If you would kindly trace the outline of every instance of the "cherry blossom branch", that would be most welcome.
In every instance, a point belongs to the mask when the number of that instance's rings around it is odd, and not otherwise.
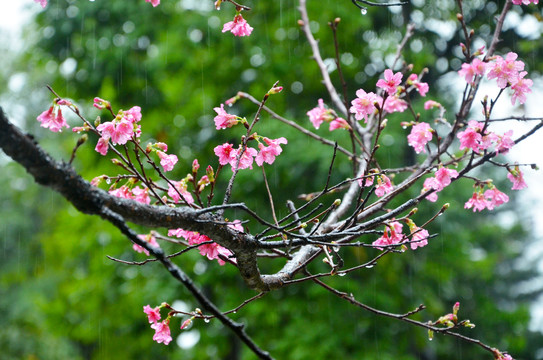
[[[302,133],[326,145],[335,146],[335,142],[322,137],[304,128],[293,121],[287,119],[279,115],[272,110],[266,106],[263,106],[263,110],[267,112],[271,117],[284,123],[296,129]],[[237,95],[248,100],[257,105],[261,102],[249,94],[244,92],[238,92]],[[354,154],[340,146],[338,146],[338,150],[346,155],[352,159],[354,156]]]
[[[301,21],[299,21],[299,25],[300,25],[312,50],[313,58],[317,64],[322,76],[323,82],[335,106],[343,115],[347,116],[348,110],[341,100],[331,80],[330,76],[321,56],[318,44],[311,32],[309,19],[306,6],[306,0],[299,0],[299,4],[298,9],[301,15]]]
[[[249,337],[245,331],[245,325],[234,321],[226,316],[215,306],[213,302],[208,298],[195,286],[193,282],[178,266],[173,263],[166,257],[161,249],[150,246],[146,241],[141,240],[135,232],[127,226],[123,218],[106,207],[102,207],[100,215],[119,229],[125,236],[138,245],[143,247],[153,255],[157,260],[161,262],[171,275],[180,282],[190,291],[192,295],[200,304],[217,318],[237,336],[248,347],[261,359],[272,359],[269,353],[263,350]]]
[[[328,285],[317,278],[313,278],[312,280],[319,285],[340,298],[345,300],[354,305],[374,314],[399,320],[409,323],[416,326],[421,327],[434,332],[455,337],[467,342],[477,345],[488,351],[494,355],[497,351],[496,349],[485,344],[479,340],[458,333],[450,330],[461,327],[462,325],[462,321],[451,327],[442,328],[435,326],[432,322],[426,323],[411,319],[409,316],[413,315],[427,308],[422,304],[415,309],[404,314],[396,314],[376,309],[358,301],[355,299],[354,295],[342,292]]]

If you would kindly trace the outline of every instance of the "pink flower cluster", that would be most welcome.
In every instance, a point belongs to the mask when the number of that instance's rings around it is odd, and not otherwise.
[[[228,114],[224,109],[224,105],[222,104],[221,103],[220,107],[215,107],[213,111],[217,112],[217,116],[214,119],[215,124],[217,130],[229,128],[233,126],[238,124],[239,122],[236,115]]]
[[[390,179],[386,175],[382,174],[383,175],[377,175],[377,184],[375,188],[375,194],[379,197],[381,197],[388,193],[389,193],[393,190],[393,186]],[[365,178],[363,183],[363,179],[357,179],[360,186],[368,187],[374,184],[374,176]]]
[[[386,91],[388,96],[384,99],[380,96],[372,92],[366,93],[363,89],[359,89],[356,93],[357,98],[351,102],[352,105],[349,111],[355,115],[355,119],[360,120],[364,119],[367,123],[368,116],[373,114],[377,109],[377,105],[382,106],[383,110],[388,113],[401,112],[405,111],[408,107],[408,103],[404,100],[400,98],[399,93],[402,89],[400,86],[403,74],[399,72],[394,74],[391,69],[386,69],[384,73],[384,79],[378,80],[376,86]],[[428,83],[420,82],[417,74],[411,74],[408,78],[406,84],[414,87],[419,92],[421,96],[426,96],[429,89]]]
[[[153,247],[160,248],[160,247],[155,237],[151,234],[140,234],[142,235],[138,235],[138,236],[141,240],[146,241],[149,245]],[[143,247],[139,245],[135,244],[133,244],[133,250],[139,253],[143,253],[148,256],[149,256],[149,251]]]
[[[109,189],[109,193],[114,196],[122,198],[134,200],[146,204],[150,204],[149,189],[146,187],[142,188],[139,186],[135,186],[131,189],[126,184],[116,189],[110,190]]]
[[[199,234],[198,232],[190,231],[186,231],[180,228],[176,229],[172,229],[168,231],[168,236],[175,236],[179,238],[182,237],[186,239],[190,245],[195,245],[206,242],[212,242],[198,247],[199,252],[202,256],[206,256],[210,260],[216,259],[221,266],[225,264],[225,260],[222,260],[220,256],[231,259],[234,261],[236,260],[230,257],[233,255],[231,251],[224,247],[218,244],[213,242],[208,236]]]
[[[523,189],[527,187],[527,185],[523,177],[523,173],[519,170],[518,166],[513,170],[509,170],[509,173],[507,174],[507,178],[513,183],[512,190],[519,190]]]
[[[489,80],[496,79],[499,88],[504,89],[509,86],[514,91],[511,100],[513,106],[517,100],[522,104],[526,102],[526,94],[532,92],[531,87],[534,84],[532,80],[523,78],[528,74],[524,69],[525,64],[521,61],[517,60],[518,55],[513,52],[509,52],[505,58],[496,55],[491,62],[486,63],[477,58],[474,59],[471,64],[464,63],[458,72],[460,76],[464,77],[467,83],[473,84],[476,76],[484,76],[488,70],[487,77]]]
[[[492,145],[495,145],[496,154],[500,153],[505,154],[514,146],[514,142],[511,138],[513,132],[511,129],[501,136],[487,130],[483,133],[484,124],[474,120],[469,121],[467,129],[458,133],[457,136],[460,141],[460,150],[467,149],[471,149],[476,152],[489,149]]]
[[[181,195],[187,204],[193,204],[194,200],[191,194],[187,190],[187,185],[188,179],[184,179],[180,181],[170,181],[174,185],[173,187],[168,183],[168,197],[169,195],[176,204],[181,200]]]
[[[384,79],[379,79],[376,84],[376,86],[383,89],[387,92],[389,96],[394,96],[396,93],[401,82],[403,75],[401,72],[393,73],[392,69],[386,69],[384,72]]]
[[[262,140],[266,145],[259,143],[259,151],[253,148],[247,147],[245,149],[239,160],[238,169],[252,168],[253,161],[256,161],[258,166],[262,166],[264,162],[271,164],[275,161],[275,157],[282,153],[281,144],[287,144],[287,140],[283,137],[276,139],[270,139],[264,136]],[[216,146],[214,149],[215,154],[219,157],[219,163],[222,165],[230,164],[234,170],[238,161],[238,156],[241,150],[241,144],[238,149],[234,149],[232,144],[226,143],[225,144]]]
[[[142,119],[140,106],[135,106],[126,111],[120,110],[114,120],[100,124],[96,127],[101,136],[95,148],[96,151],[103,155],[106,155],[108,150],[108,145],[110,138],[114,146],[115,144],[123,145],[134,136],[139,137],[141,133],[140,126],[136,124]],[[102,106],[104,100],[95,97],[94,105],[98,104]]]
[[[446,187],[451,184],[452,179],[458,177],[459,173],[455,170],[442,167],[436,171],[435,176],[425,179],[423,186],[422,193],[432,189],[436,191],[426,196],[429,201],[433,202],[437,201],[438,197],[437,193],[444,189]]]
[[[239,12],[234,18],[234,20],[224,24],[222,31],[223,33],[229,31],[236,36],[248,36],[252,33],[253,29],[242,16]]]
[[[37,117],[37,121],[40,122],[40,126],[45,128],[49,128],[52,132],[58,132],[62,131],[62,127],[69,127],[65,120],[63,116],[60,107],[56,104],[55,104],[47,110],[43,112]]]
[[[378,250],[383,250],[383,247],[404,243],[409,241],[412,250],[416,250],[417,248],[427,246],[429,234],[427,230],[420,228],[411,220],[407,219],[411,234],[406,235],[402,234],[403,225],[397,221],[394,221],[386,225],[382,236],[372,243]],[[408,237],[412,235],[411,241]]]
[[[408,78],[406,83],[415,87],[418,92],[419,92],[422,97],[426,96],[426,95],[429,90],[429,86],[428,84],[424,82],[420,82],[417,74],[411,74]]]
[[[158,343],[163,343],[167,346],[172,340],[171,334],[169,326],[169,318],[161,322],[157,322],[161,319],[160,312],[160,307],[151,308],[149,305],[143,307],[144,314],[147,314],[149,323],[152,323],[151,328],[155,330],[155,333],[152,339]]]
[[[378,101],[378,97],[374,92],[366,93],[363,89],[359,89],[356,93],[357,98],[351,102],[352,105],[349,111],[354,114],[356,120],[360,120],[364,119],[367,123],[368,116],[374,113],[377,109],[375,105]]]
[[[473,209],[473,212],[477,211],[481,211],[485,209],[492,210],[496,207],[501,205],[509,201],[509,197],[505,194],[494,187],[492,187],[484,192],[480,191],[474,192],[471,198],[465,203],[464,208],[467,209]]]
[[[416,153],[426,152],[425,146],[428,142],[432,140],[432,129],[428,123],[422,122],[413,126],[411,132],[408,136],[408,144],[414,148]]]
[[[330,130],[332,130],[332,122],[337,118],[334,111],[325,107],[322,99],[318,99],[318,106],[314,108],[306,113],[314,127],[318,129],[323,122],[330,122]]]

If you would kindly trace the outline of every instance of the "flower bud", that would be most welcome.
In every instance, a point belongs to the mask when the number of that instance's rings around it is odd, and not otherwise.
[[[196,174],[198,171],[200,167],[200,166],[197,159],[194,159],[192,165],[192,170],[193,174]]]
[[[276,94],[282,91],[283,89],[283,87],[281,86],[274,86],[276,87],[272,87],[268,92],[269,95]]]
[[[84,134],[78,139],[77,144],[76,146],[80,146],[85,143],[88,139],[88,135],[86,134]]]
[[[458,302],[456,302],[453,307],[453,314],[456,315],[457,315],[460,305],[460,303]]]
[[[206,174],[208,178],[210,183],[216,182],[214,177],[215,175],[212,167],[209,165],[206,169]]]

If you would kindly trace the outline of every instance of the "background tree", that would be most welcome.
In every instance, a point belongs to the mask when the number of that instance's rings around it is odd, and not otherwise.
[[[186,161],[178,176],[186,173],[194,156],[203,164],[215,162],[212,149],[216,144],[237,137],[233,132],[215,133],[212,108],[241,90],[258,96],[279,78],[289,96],[271,97],[268,106],[309,128],[306,112],[315,106],[315,99],[327,97],[309,49],[296,23],[299,17],[293,1],[246,3],[256,9],[246,17],[258,31],[245,40],[226,40],[219,27],[231,18],[234,10],[225,3],[222,11],[210,16],[211,6],[187,2],[162,4],[151,12],[147,3],[136,4],[128,10],[123,2],[112,2],[107,8],[86,2],[59,2],[38,16],[42,37],[20,66],[37,69],[33,74],[34,83],[49,83],[81,104],[97,94],[124,108],[141,103],[148,133],[167,143]],[[141,314],[141,305],[176,299],[186,302],[188,311],[197,306],[188,293],[153,266],[137,268],[120,266],[104,258],[106,254],[125,259],[140,259],[116,231],[97,218],[81,216],[57,196],[31,187],[17,164],[7,164],[6,179],[33,189],[6,194],[6,216],[13,217],[12,204],[46,202],[46,211],[26,205],[17,216],[6,222],[4,243],[5,291],[6,339],[13,339],[13,334],[49,334],[51,342],[6,340],[9,357],[34,354],[41,357],[138,357],[150,350],[167,358],[181,352],[185,358],[251,356],[217,321],[196,323],[189,333],[200,335],[200,344],[187,351],[150,343],[150,331]],[[529,317],[527,308],[509,288],[520,279],[533,279],[535,272],[515,269],[513,265],[522,248],[516,245],[527,241],[519,224],[504,230],[491,218],[485,225],[481,216],[474,222],[470,212],[449,213],[446,222],[440,217],[429,230],[440,235],[421,251],[385,258],[374,268],[345,278],[331,279],[331,284],[356,294],[362,302],[398,313],[422,302],[430,308],[419,319],[434,319],[446,312],[455,301],[462,301],[462,315],[477,324],[476,332],[487,342],[510,351],[518,358],[531,358],[537,344],[524,329]],[[371,358],[451,358],[459,352],[480,355],[479,350],[445,338],[429,343],[423,330],[406,335],[410,327],[362,313],[312,285],[278,290],[243,309],[237,316],[255,325],[248,327],[256,342],[279,358],[308,358],[318,343],[319,356],[347,356]],[[434,33],[422,19],[433,17],[457,28],[453,7],[417,6],[416,2],[402,11],[370,8],[366,16],[354,12],[352,5],[327,1],[310,4],[309,11],[325,57],[333,60],[332,34],[325,24],[340,15],[338,36],[343,74],[349,80],[349,99],[362,84],[374,84],[386,66],[386,55],[394,52],[406,19],[419,20],[417,32],[404,58],[418,70],[435,63],[428,76],[431,87],[442,73],[459,68],[457,31]],[[322,181],[312,174],[326,174],[332,156],[328,147],[309,152],[307,139],[294,137],[292,130],[267,118],[261,124],[266,131],[287,136],[290,145],[284,149],[283,166],[266,168],[276,204],[282,204],[294,194],[322,188]],[[204,289],[221,309],[232,308],[255,293],[244,286],[235,269],[209,264],[196,253],[183,256],[183,268],[195,272],[201,284],[213,284]],[[269,202],[261,179],[241,172],[233,195],[266,215]],[[378,155],[383,166],[396,167],[413,158],[401,129],[392,130]],[[74,164],[86,179],[118,170],[93,151],[79,151]],[[485,2],[464,3],[464,16],[479,19],[481,13],[494,14],[500,7]],[[73,138],[66,136],[44,146],[58,158],[65,158],[73,146]],[[451,208],[460,208],[473,190],[468,183],[456,189]],[[348,162],[338,156],[333,181],[337,182],[351,170]],[[345,260],[370,260],[369,250],[357,249],[345,253]],[[247,101],[238,101],[234,112],[249,115],[257,109]],[[520,48],[535,45],[522,40],[511,45]],[[429,217],[436,209],[421,210],[420,217]],[[504,233],[509,241],[495,241],[496,233]],[[448,98],[436,92],[434,99],[447,103]],[[496,280],[496,270],[512,269]],[[287,214],[287,209],[278,205],[278,217]],[[338,134],[338,141],[348,141],[348,134]],[[33,229],[20,220],[32,218]],[[133,347],[118,346],[129,340]],[[524,7],[514,12],[536,10]],[[357,45],[362,41],[366,45],[361,51]],[[337,85],[337,70],[331,73]],[[388,121],[402,121],[392,115]],[[503,38],[510,39],[513,28]],[[469,24],[479,30],[477,21]],[[448,58],[448,66],[439,67]]]

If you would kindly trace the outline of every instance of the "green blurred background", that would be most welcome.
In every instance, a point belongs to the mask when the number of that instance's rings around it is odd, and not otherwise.
[[[308,46],[297,24],[296,0],[243,1],[255,10],[243,13],[255,30],[248,39],[221,33],[222,25],[233,18],[235,12],[231,3],[214,12],[212,1],[164,0],[156,9],[146,2],[53,0],[44,11],[39,11],[25,28],[20,51],[13,51],[13,39],[4,38],[0,46],[6,55],[0,84],[4,90],[0,102],[21,127],[34,134],[41,145],[57,159],[68,159],[77,137],[68,131],[56,135],[39,127],[34,119],[53,99],[44,87],[49,83],[60,95],[73,99],[91,120],[101,113],[91,106],[94,95],[110,100],[115,108],[142,106],[144,139],[166,142],[181,160],[171,176],[175,181],[186,175],[194,158],[203,166],[218,164],[212,148],[226,141],[238,143],[238,129],[215,131],[213,108],[243,90],[260,99],[277,79],[286,89],[267,103],[275,111],[310,129],[306,113],[321,98],[330,103]],[[96,217],[82,215],[53,191],[36,186],[22,168],[0,153],[0,172],[5,191],[0,192],[0,359],[251,359],[255,356],[218,322],[195,321],[190,329],[179,331],[180,320],[172,320],[173,342],[168,347],[151,341],[153,333],[141,309],[145,304],[157,305],[164,301],[189,311],[199,305],[157,263],[133,268],[109,261],[106,255],[129,260],[143,260],[116,229]],[[437,204],[424,203],[414,220],[422,223],[448,201],[452,205],[445,216],[439,217],[428,230],[439,235],[425,248],[383,258],[376,267],[326,281],[369,305],[401,314],[423,303],[429,308],[414,318],[433,321],[460,300],[460,318],[469,318],[478,327],[462,332],[525,360],[543,358],[543,335],[528,328],[531,308],[543,289],[536,262],[527,260],[526,252],[536,242],[517,198],[497,211],[477,214],[463,210],[463,202],[471,196],[472,182],[462,181],[442,192]],[[274,291],[231,317],[248,324],[247,330],[257,343],[278,359],[471,359],[492,357],[476,346],[438,335],[430,342],[424,330],[361,311],[310,283]],[[350,100],[361,86],[369,92],[395,52],[409,18],[416,23],[417,31],[403,55],[406,62],[414,64],[414,73],[429,67],[430,94],[424,99],[414,97],[416,110],[422,111],[423,101],[431,98],[449,106],[448,119],[454,118],[455,94],[446,74],[459,68],[462,62],[457,44],[461,41],[453,1],[413,1],[405,8],[371,8],[364,17],[348,0],[309,1],[311,25],[326,60],[335,56],[328,22],[340,16],[338,36],[342,67],[347,80]],[[286,214],[285,201],[299,194],[320,190],[331,160],[331,148],[312,141],[264,114],[256,132],[272,138],[283,136],[290,141],[274,165],[265,167],[279,215]],[[230,309],[255,293],[245,287],[235,268],[207,261],[195,252],[175,260],[221,309]],[[406,143],[406,131],[398,125],[407,117],[400,113],[391,116],[378,155],[382,168],[411,164],[416,158]],[[526,36],[514,26],[508,26],[498,52],[518,51],[533,79],[543,70],[541,41]],[[270,218],[269,205],[260,170],[241,172],[232,197]],[[465,1],[465,17],[476,32],[476,46],[487,42],[493,29],[489,25],[504,1]],[[92,136],[78,153],[74,166],[87,180],[102,174],[115,175],[119,171],[93,150],[96,139]],[[377,251],[351,248],[342,253],[348,265],[369,260]],[[245,99],[228,111],[251,119],[257,108]],[[541,19],[539,7],[514,7],[517,18]],[[332,182],[349,175],[349,162],[339,155]],[[348,135],[338,130],[330,135],[325,125],[315,132],[348,146]],[[493,177],[501,190],[510,188],[502,173],[489,170],[484,177]],[[221,195],[230,172],[225,168],[216,191]],[[261,261],[264,272],[277,271],[279,264]],[[338,70],[331,70],[332,79],[339,89]],[[254,233],[261,228],[251,222],[247,225]],[[415,188],[397,202],[418,193]],[[243,218],[243,214],[231,212],[229,218]],[[431,121],[433,116],[423,113],[423,120]],[[326,269],[315,264],[314,271]]]

